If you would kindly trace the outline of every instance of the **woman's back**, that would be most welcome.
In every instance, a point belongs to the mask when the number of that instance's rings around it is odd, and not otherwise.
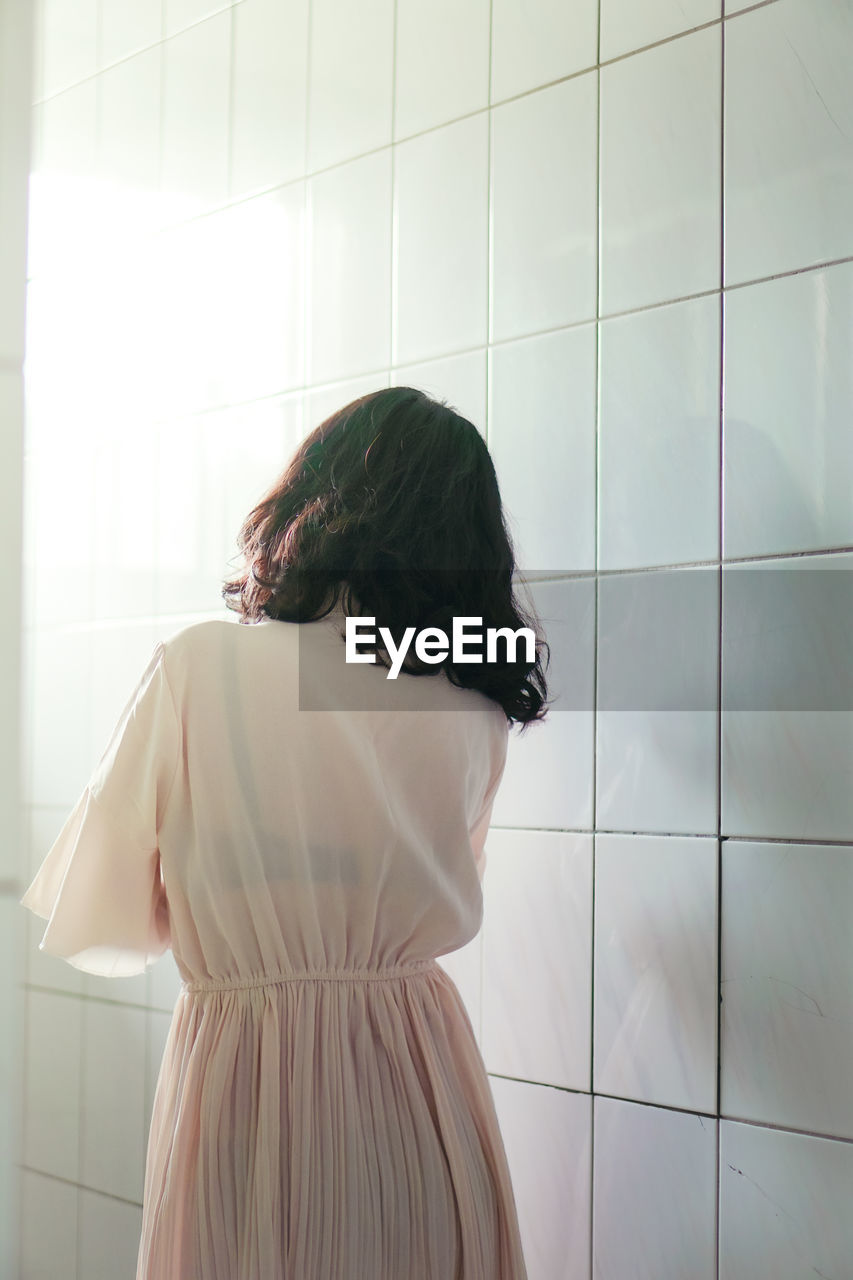
[[[182,973],[188,980],[291,970],[372,968],[437,956],[466,944],[481,927],[482,895],[477,863],[482,851],[484,802],[503,772],[508,728],[501,708],[477,692],[454,687],[444,675],[388,679],[382,666],[346,663],[340,611],[328,617],[305,625],[271,621],[248,627],[213,620],[190,627],[168,642],[163,660],[174,709],[165,704],[158,715],[178,718],[177,735],[168,735],[177,771],[159,823],[159,847],[172,921],[171,942]],[[183,910],[193,923],[184,929]]]

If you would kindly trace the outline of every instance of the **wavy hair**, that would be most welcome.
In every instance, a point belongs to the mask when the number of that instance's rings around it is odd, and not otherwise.
[[[485,628],[531,628],[536,636],[535,660],[453,663],[451,650],[441,664],[421,664],[411,649],[403,670],[414,675],[429,675],[443,668],[454,685],[476,689],[501,705],[509,722],[525,726],[545,717],[548,698],[541,651],[549,652],[534,615],[519,603],[514,589],[515,559],[492,459],[478,428],[447,405],[411,387],[390,387],[360,397],[329,416],[303,440],[280,479],[247,516],[237,539],[246,567],[222,588],[226,603],[247,624],[269,618],[303,623],[325,617],[340,601],[346,614],[376,617],[377,626],[386,626],[398,645],[406,627],[439,627],[449,634],[454,616],[480,617]]]

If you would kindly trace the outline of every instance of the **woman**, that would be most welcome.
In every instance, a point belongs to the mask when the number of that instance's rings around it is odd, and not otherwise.
[[[138,1280],[525,1280],[515,1203],[485,1068],[457,988],[435,959],[471,941],[481,926],[485,836],[506,756],[508,726],[543,718],[546,688],[538,650],[475,663],[410,648],[395,680],[389,662],[408,629],[437,626],[450,636],[454,617],[480,618],[484,629],[530,625],[512,595],[513,559],[491,458],[475,426],[417,390],[395,387],[362,397],[334,414],[305,439],[281,479],[248,517],[239,536],[246,569],[222,592],[246,627],[214,619],[185,628],[156,649],[88,785],[21,902],[49,922],[40,948],[94,974],[140,974],[171,945],[182,980],[160,1070],[149,1133]],[[358,663],[346,661],[347,618],[375,633]]]

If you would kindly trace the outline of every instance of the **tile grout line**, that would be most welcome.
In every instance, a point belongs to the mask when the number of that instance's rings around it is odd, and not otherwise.
[[[601,119],[602,96],[601,49],[601,0],[598,2],[596,45],[596,103],[595,182],[596,211],[595,226],[595,325],[593,461],[593,562],[595,570],[593,620],[593,645],[592,700],[595,709],[598,693],[598,635],[600,600],[599,558],[600,480],[601,378],[602,215],[601,192]],[[592,724],[591,798],[590,937],[590,1028],[588,1113],[589,1117],[589,1274],[594,1275],[595,1259],[595,1125],[596,1115],[595,1072],[595,1034],[596,863],[597,841],[596,834],[598,717],[593,710]]]
[[[487,222],[486,315],[485,382],[485,410],[484,433],[487,449],[491,439],[491,407],[492,358],[488,341],[491,334],[493,259],[492,224],[492,130],[493,124],[492,91],[494,26],[494,0],[489,0],[487,91],[488,112],[487,121],[487,159],[486,208]],[[484,1011],[486,946],[485,939],[488,926],[484,910],[483,926],[480,933],[478,987],[478,1034],[481,1056],[485,1045],[484,1033],[485,1027]]]
[[[796,1128],[764,1120],[755,1120],[735,1115],[726,1115],[721,1118],[731,1123],[739,1124],[752,1128],[816,1139],[832,1143],[842,1143],[853,1146],[853,1136],[831,1134],[827,1132]],[[685,1106],[681,1107],[618,1094],[598,1093],[597,1097],[690,1118],[698,1117],[719,1122],[720,1118],[713,1113]],[[555,1084],[551,1081],[533,1080],[494,1071],[488,1071],[489,1077],[537,1087],[551,1089],[580,1098],[589,1097],[584,1089]]]
[[[720,40],[720,137],[719,171],[720,181],[719,208],[719,349],[718,454],[719,463],[718,484],[718,555],[720,567],[718,578],[718,596],[717,713],[716,720],[716,783],[717,823],[716,854],[716,959],[717,971],[715,1010],[716,1054],[715,1106],[716,1114],[714,1152],[715,1170],[714,1237],[714,1275],[719,1279],[720,1254],[721,1140],[722,1012],[722,879],[723,857],[722,790],[723,692],[722,675],[723,641],[723,586],[725,471],[724,431],[725,427],[725,121],[726,107],[725,84],[725,23],[721,21]],[[721,0],[721,17],[725,16],[725,0]]]

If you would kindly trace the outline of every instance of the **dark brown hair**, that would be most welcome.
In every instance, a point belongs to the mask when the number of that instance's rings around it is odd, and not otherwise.
[[[440,666],[455,685],[477,689],[502,706],[509,721],[523,725],[544,718],[547,690],[540,654],[549,647],[539,635],[535,617],[520,606],[514,591],[515,560],[492,460],[479,430],[453,409],[410,387],[391,387],[360,397],[328,417],[305,438],[277,483],[249,514],[237,538],[246,568],[222,589],[227,604],[246,624],[270,618],[304,623],[327,615],[340,600],[346,612],[376,617],[377,626],[387,626],[398,645],[406,627],[438,626],[449,635],[453,616],[480,617],[484,628],[531,628],[536,634],[536,661],[452,663],[452,649]],[[419,664],[412,649],[403,670],[415,675],[433,674],[439,666]]]

